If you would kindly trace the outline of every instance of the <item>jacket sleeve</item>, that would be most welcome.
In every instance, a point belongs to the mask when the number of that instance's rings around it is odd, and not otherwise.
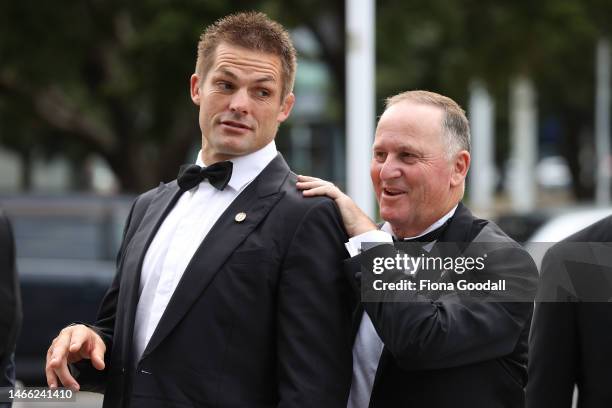
[[[98,392],[104,392],[107,373],[110,368],[114,334],[115,319],[120,288],[122,264],[124,253],[132,237],[137,229],[150,201],[146,193],[136,199],[133,203],[125,223],[122,242],[116,258],[116,267],[117,271],[113,280],[102,301],[98,311],[96,323],[90,324],[79,322],[76,323],[84,324],[92,329],[101,337],[105,344],[106,348],[104,357],[105,363],[105,370],[98,370],[93,367],[89,360],[83,360],[71,365],[71,369],[76,376],[83,390]]]
[[[375,301],[361,301],[378,334],[399,365],[406,370],[438,369],[460,366],[505,356],[513,351],[524,328],[531,319],[533,303],[528,301],[522,302],[494,301],[461,297],[455,292],[446,293],[438,297],[414,290],[375,292],[371,284],[375,278],[371,269],[361,268],[362,263],[371,256],[394,257],[396,252],[392,245],[381,245],[346,261],[345,268],[356,290],[360,290],[360,295],[369,300],[376,296]],[[524,288],[523,297],[535,297],[537,270],[530,256],[519,247],[508,247],[489,252],[485,268],[478,279],[497,281],[503,279],[515,286],[513,293],[517,293],[518,286]],[[385,282],[398,282],[407,277],[401,270],[388,270]]]
[[[325,198],[307,211],[294,234],[283,262],[278,292],[277,340],[279,395],[279,407],[346,407],[352,372],[351,335],[352,292],[342,273],[342,261],[347,255],[343,245],[347,239],[334,202]]]

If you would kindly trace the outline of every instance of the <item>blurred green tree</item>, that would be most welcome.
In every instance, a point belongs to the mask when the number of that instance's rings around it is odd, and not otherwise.
[[[223,1],[219,0],[147,0],[126,3],[115,0],[66,0],[60,6],[54,3],[25,0],[0,4],[0,143],[20,153],[27,162],[33,145],[50,155],[60,152],[69,156],[77,168],[87,151],[99,153],[115,172],[124,191],[139,191],[175,177],[176,169],[199,138],[196,111],[188,96],[188,79],[194,68],[196,43],[201,30],[217,18],[237,10],[262,10],[291,28],[305,27],[318,42],[318,57],[326,63],[332,78],[338,108],[335,117],[342,123],[345,85],[344,44],[344,1],[300,0]],[[484,81],[497,102],[497,161],[501,164],[508,152],[508,90],[510,81],[517,75],[531,76],[538,90],[538,107],[541,118],[552,116],[560,123],[563,153],[571,166],[576,197],[585,198],[593,194],[588,182],[582,178],[577,149],[592,128],[594,97],[594,56],[597,39],[608,34],[612,23],[612,2],[604,0],[518,0],[511,2],[503,0],[387,0],[377,2],[377,104],[380,113],[384,97],[408,89],[428,89],[445,93],[467,107],[469,83],[476,78]]]
[[[600,0],[518,0],[510,2],[502,0],[414,0],[408,1],[388,0],[378,3],[377,16],[377,73],[379,105],[385,96],[407,89],[429,89],[447,94],[467,108],[469,84],[474,78],[484,81],[497,103],[497,163],[501,164],[508,155],[508,94],[510,81],[519,74],[531,77],[537,89],[540,119],[552,116],[558,121],[562,136],[560,151],[567,159],[572,173],[574,194],[578,199],[592,198],[592,186],[582,177],[578,154],[580,142],[584,143],[584,133],[592,129],[594,110],[594,58],[597,39],[607,36],[612,25],[612,2]]]
[[[189,97],[188,82],[195,65],[197,40],[203,28],[221,16],[240,10],[262,10],[292,28],[298,24],[310,29],[321,45],[321,57],[330,61],[331,73],[341,76],[335,80],[340,96],[344,85],[343,46],[337,35],[343,30],[337,5],[332,2],[296,0],[286,1],[146,0],[135,2],[88,0],[68,0],[61,3],[25,0],[14,2],[3,2],[0,6],[0,143],[19,153],[26,163],[30,160],[33,145],[48,155],[66,153],[77,168],[88,152],[95,152],[104,158],[120,181],[122,191],[137,192],[174,178],[179,164],[185,160],[189,151],[199,140],[197,112]],[[26,164],[24,179],[27,189],[30,177]],[[331,20],[319,17],[331,16]]]

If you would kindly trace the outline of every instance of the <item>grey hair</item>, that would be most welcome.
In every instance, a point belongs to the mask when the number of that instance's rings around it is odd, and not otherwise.
[[[441,126],[446,136],[445,141],[447,153],[449,157],[463,150],[470,152],[471,147],[469,122],[464,111],[455,101],[448,97],[432,92],[421,90],[403,92],[387,98],[385,102],[385,110],[400,102],[406,101],[439,107],[443,110],[444,114]]]

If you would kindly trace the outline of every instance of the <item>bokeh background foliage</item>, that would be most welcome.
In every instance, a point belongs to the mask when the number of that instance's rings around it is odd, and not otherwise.
[[[299,48],[300,58],[320,61],[330,74],[331,116],[343,136],[344,122],[345,64],[344,1],[294,1],[146,0],[135,2],[88,0],[68,0],[60,2],[4,1],[0,7],[0,144],[18,153],[25,164],[32,160],[33,146],[47,157],[63,154],[74,168],[76,189],[84,159],[91,151],[102,156],[117,177],[123,192],[139,192],[175,177],[177,167],[199,141],[197,113],[188,96],[188,79],[194,68],[197,38],[204,27],[223,15],[240,10],[262,10],[292,30],[306,30],[318,45],[313,49]],[[510,81],[519,76],[531,77],[537,89],[540,119],[554,118],[560,136],[553,147],[567,159],[573,176],[573,192],[577,198],[592,195],[592,183],[579,177],[580,164],[575,153],[581,143],[593,143],[580,135],[593,131],[594,57],[596,41],[609,34],[612,20],[612,2],[601,0],[484,1],[468,0],[388,0],[376,2],[377,109],[380,113],[384,97],[407,89],[429,89],[447,94],[466,106],[471,82],[477,80],[484,83],[496,100],[496,159],[500,166],[508,153],[508,90]],[[23,190],[27,190],[31,182],[28,164],[23,167]]]

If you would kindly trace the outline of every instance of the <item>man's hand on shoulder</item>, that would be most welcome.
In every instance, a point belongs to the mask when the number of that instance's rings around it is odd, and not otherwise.
[[[308,176],[298,175],[297,188],[303,191],[303,196],[327,196],[333,199],[336,203],[340,211],[344,225],[350,238],[360,234],[377,229],[376,225],[356,204],[352,199],[332,183],[318,178]]]
[[[96,369],[101,370],[105,369],[104,357],[106,346],[101,337],[92,329],[81,324],[65,327],[53,341],[47,353],[46,365],[45,369],[48,386],[52,388],[58,387],[59,382],[65,386],[77,390],[81,387],[71,374],[68,368],[68,364],[77,362],[83,359],[90,359],[92,364]]]

